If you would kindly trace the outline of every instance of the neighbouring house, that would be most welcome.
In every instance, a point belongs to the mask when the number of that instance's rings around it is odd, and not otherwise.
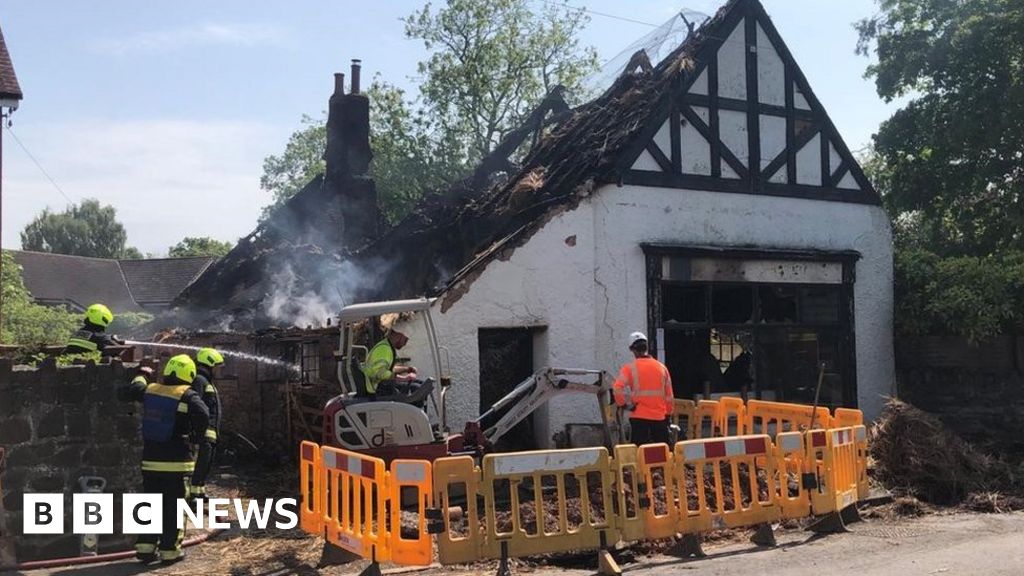
[[[167,308],[174,299],[212,264],[215,258],[203,257],[121,260],[13,250],[12,254],[16,263],[21,266],[24,283],[37,303],[45,305],[62,305],[73,311],[82,311],[95,302],[104,303],[115,312],[144,312],[155,313]]]
[[[365,96],[336,89],[328,119],[327,171],[186,290],[176,303],[208,323],[229,322],[245,330],[297,318],[326,318],[344,302],[431,296],[439,339],[448,348],[454,384],[449,399],[449,420],[456,430],[531,372],[546,365],[614,370],[629,358],[626,337],[635,330],[647,331],[655,353],[670,367],[677,398],[736,392],[734,360],[749,361],[752,397],[811,403],[821,371],[823,405],[860,407],[873,419],[894,387],[892,236],[880,199],[841,137],[758,0],[731,0],[666,58],[653,66],[640,51],[604,94],[572,110],[555,105],[542,109],[529,125],[540,131],[521,163],[487,158],[483,170],[447,190],[428,195],[407,219],[377,235],[380,222],[370,170]],[[536,443],[546,445],[567,424],[599,421],[592,399],[562,397],[535,414]],[[427,358],[420,322],[408,321],[409,356]],[[517,130],[513,147],[529,141]]]

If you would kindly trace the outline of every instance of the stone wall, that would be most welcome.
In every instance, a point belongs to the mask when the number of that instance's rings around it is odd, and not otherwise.
[[[1024,337],[1004,336],[973,346],[961,338],[949,337],[930,337],[900,341],[897,347],[897,381],[900,398],[939,417],[949,428],[967,440],[988,451],[1004,455],[1016,461],[1024,460],[1024,381],[1020,367],[1024,358]]]
[[[0,550],[13,551],[19,561],[79,555],[79,537],[71,535],[71,494],[80,490],[78,483],[82,476],[100,476],[108,481],[105,491],[118,495],[141,488],[139,461],[141,455],[140,413],[133,404],[118,402],[115,389],[128,380],[134,366],[125,367],[119,362],[101,365],[57,367],[51,362],[42,364],[39,369],[12,365],[9,360],[0,360],[0,446],[4,447],[6,456],[0,476],[4,513],[0,520]],[[22,495],[26,492],[65,493],[65,535],[22,535]],[[119,516],[115,520],[115,535],[100,537],[100,552],[125,549],[132,539],[121,535]],[[119,515],[119,496],[114,496]]]

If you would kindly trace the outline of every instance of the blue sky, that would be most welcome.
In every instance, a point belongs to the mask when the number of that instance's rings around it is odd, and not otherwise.
[[[375,73],[414,92],[416,62],[426,54],[420,44],[404,39],[401,18],[423,3],[405,0],[382,2],[307,0],[256,3],[242,0],[141,2],[125,0],[5,0],[0,7],[0,22],[26,99],[13,116],[13,131],[73,202],[90,196],[115,206],[128,232],[129,244],[158,255],[184,236],[208,236],[233,241],[249,232],[270,196],[257,186],[264,156],[281,151],[303,114],[318,115],[326,106],[336,71],[347,71],[350,58],[363,58],[366,82]],[[878,10],[872,0],[761,0],[850,148],[859,150],[896,107],[881,102],[863,72],[870,61],[854,54],[856,36],[852,23]],[[42,208],[63,209],[67,201],[10,136],[4,133],[3,247],[20,248],[19,232]],[[571,0],[568,4],[660,25],[682,8],[710,14],[722,3],[717,0],[584,0]],[[581,39],[596,48],[602,61],[611,59],[652,28],[594,14]],[[541,0],[530,0],[539,11]]]

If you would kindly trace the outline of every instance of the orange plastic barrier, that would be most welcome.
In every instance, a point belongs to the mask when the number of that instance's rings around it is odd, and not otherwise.
[[[615,446],[612,465],[615,479],[615,506],[617,526],[621,539],[625,541],[636,541],[644,538],[646,533],[645,521],[643,515],[641,487],[642,481],[642,473],[640,469],[638,446],[630,444]]]
[[[679,439],[690,439],[694,438],[696,433],[695,426],[696,402],[689,400],[675,399],[671,419],[672,423],[680,428],[682,437]]]
[[[742,399],[737,397],[722,397],[717,400],[718,408],[715,420],[716,420],[717,435],[726,436],[738,436],[750,434],[749,427],[749,423],[746,414],[746,407]]]
[[[329,542],[364,557],[378,562],[391,560],[387,530],[387,508],[388,492],[386,482],[386,468],[383,460],[331,447],[321,447],[321,462],[326,493],[324,504],[324,519],[325,537]]]
[[[734,438],[695,440],[677,443],[674,449],[675,475],[679,497],[680,516],[676,531],[683,533],[693,533],[716,529],[753,525],[773,521],[782,517],[774,491],[767,485],[762,485],[760,478],[773,478],[775,470],[771,439],[766,435],[749,435]],[[727,476],[730,481],[727,486],[723,479]],[[705,486],[710,480],[710,490]]]
[[[638,489],[641,499],[642,515],[645,529],[644,534],[647,539],[657,539],[670,537],[675,534],[678,512],[674,491],[675,487],[672,477],[674,470],[672,453],[666,444],[650,444],[639,447],[639,468],[642,481]]]
[[[429,565],[433,558],[433,549],[431,535],[428,529],[428,510],[432,501],[433,480],[430,462],[419,460],[393,460],[389,470],[390,521],[389,549],[392,562],[405,565]],[[407,527],[403,521],[403,515],[412,515],[416,522],[415,528]]]
[[[709,400],[702,400],[697,403],[694,415],[694,421],[692,429],[693,433],[687,437],[690,439],[711,438],[716,437],[721,435],[717,425],[719,412],[719,405],[717,401]]]
[[[860,489],[859,483],[862,477],[866,491],[866,453],[862,459],[858,453],[858,438],[867,436],[863,426],[843,428],[808,432],[805,441],[808,453],[818,480],[818,488],[811,493],[811,506],[814,514],[819,515],[842,510],[858,500]]]
[[[782,518],[803,518],[810,514],[810,500],[802,482],[802,474],[807,471],[806,464],[806,454],[804,444],[804,434],[800,432],[783,432],[776,437],[776,473],[774,477],[774,487],[782,513]]]
[[[831,427],[831,416],[827,407],[818,407],[816,414],[813,406],[755,400],[749,400],[746,407],[748,424],[748,429],[751,433],[766,434],[773,437],[782,432],[803,431],[810,428],[813,414],[814,427],[824,429]]]
[[[300,461],[299,465],[300,477],[300,495],[301,499],[300,512],[300,526],[303,531],[314,534],[322,534],[323,528],[323,495],[320,456],[320,447],[313,442],[303,441],[300,446]]]
[[[834,414],[831,427],[838,428],[850,427],[854,426],[863,425],[863,414],[860,410],[844,408],[836,408]]]

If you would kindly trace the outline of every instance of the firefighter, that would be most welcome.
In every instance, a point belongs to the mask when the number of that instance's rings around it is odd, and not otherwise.
[[[224,362],[223,354],[212,348],[202,348],[196,354],[197,373],[192,388],[201,397],[209,412],[209,423],[205,432],[206,443],[201,445],[195,469],[190,486],[190,496],[195,499],[206,498],[205,481],[212,466],[218,440],[221,417],[221,410],[218,392],[214,384],[218,369]],[[201,453],[205,449],[207,453]]]
[[[634,332],[629,337],[629,349],[634,356],[634,360],[623,365],[614,384],[614,398],[617,405],[631,411],[630,418],[631,442],[638,445],[650,443],[669,443],[668,418],[673,409],[674,397],[669,371],[662,363],[648,354],[648,340],[642,332]]]
[[[64,352],[66,354],[85,353],[99,351],[102,355],[108,346],[124,345],[124,341],[113,335],[109,335],[104,332],[113,320],[113,315],[109,308],[102,304],[96,303],[87,308],[84,315],[83,326],[70,337]]]
[[[196,364],[186,355],[178,355],[169,359],[164,367],[162,383],[148,383],[146,377],[152,374],[152,369],[143,368],[130,384],[119,391],[122,400],[140,402],[144,408],[142,430],[144,443],[141,463],[144,493],[160,493],[163,497],[162,533],[140,535],[136,544],[136,556],[142,562],[149,563],[159,560],[164,564],[176,563],[185,557],[181,545],[185,532],[177,528],[177,500],[186,498],[188,478],[196,469],[192,443],[199,444],[201,453],[206,442],[205,433],[209,425],[209,412],[201,397],[191,388],[196,376]]]
[[[386,337],[375,345],[369,352],[362,368],[365,377],[366,393],[372,397],[376,396],[379,388],[384,396],[394,394],[395,387],[394,382],[396,376],[415,377],[416,370],[413,366],[396,365],[396,351],[402,349],[408,342],[408,337],[402,332],[393,329],[388,332]]]

